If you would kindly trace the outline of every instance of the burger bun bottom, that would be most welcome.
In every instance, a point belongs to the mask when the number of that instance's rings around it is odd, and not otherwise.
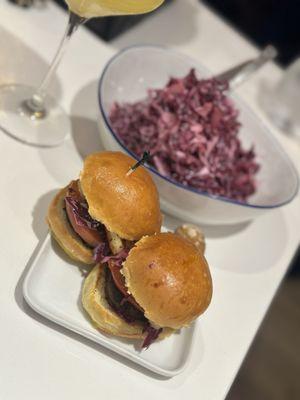
[[[144,328],[144,324],[138,322],[134,323],[128,323],[112,310],[105,297],[105,269],[103,265],[97,264],[88,275],[84,282],[82,292],[82,303],[85,310],[91,319],[95,327],[105,333],[116,336],[134,339],[143,339],[147,334],[143,332]],[[170,335],[175,330],[168,328],[164,328],[158,339],[162,339]]]

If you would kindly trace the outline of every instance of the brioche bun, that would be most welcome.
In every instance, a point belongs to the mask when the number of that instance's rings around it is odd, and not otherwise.
[[[212,293],[212,283],[208,265],[203,255],[187,240],[175,234],[169,233],[162,233],[142,238],[129,253],[121,271],[125,277],[126,286],[136,301],[145,311],[146,318],[156,326],[178,329],[189,324],[197,317],[205,311],[211,301]]]
[[[138,322],[134,323],[128,323],[113,311],[106,300],[105,293],[105,269],[102,265],[98,264],[92,270],[84,281],[82,292],[82,304],[92,321],[94,326],[105,333],[111,334],[116,336],[137,339],[143,339],[146,335],[143,331],[144,325]],[[171,334],[174,331],[170,329],[164,329],[158,337],[161,339]]]
[[[74,260],[87,264],[94,264],[93,257],[93,251],[81,239],[74,230],[68,220],[65,210],[65,202],[64,200],[68,190],[70,183],[67,187],[59,191],[50,204],[46,219],[52,235],[65,252]]]
[[[136,162],[134,159],[120,152],[112,152],[107,151],[92,154],[85,159],[83,169],[80,176],[80,184],[81,190],[87,201],[89,208],[89,213],[92,218],[104,224],[108,230],[117,234],[122,238],[129,240],[137,240],[146,235],[151,235],[160,231],[162,218],[160,211],[158,192],[154,183],[149,173],[142,167],[137,168],[133,173],[128,176],[126,175],[129,170]]]

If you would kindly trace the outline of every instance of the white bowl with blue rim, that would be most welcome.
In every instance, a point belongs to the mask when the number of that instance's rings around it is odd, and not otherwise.
[[[257,188],[256,193],[245,202],[214,195],[181,184],[160,174],[156,169],[150,166],[146,166],[153,178],[159,191],[162,210],[185,221],[200,224],[232,224],[239,223],[253,219],[269,211],[287,204],[292,201],[298,192],[299,184],[298,175],[290,159],[264,124],[238,96],[234,95],[233,100],[240,113],[239,118],[242,125],[239,133],[239,137],[244,147],[248,148],[254,145],[260,169],[256,176]],[[100,113],[99,124],[99,130],[104,147],[108,150],[115,150],[122,151],[133,157],[137,158],[122,142],[110,124],[109,115],[111,108],[114,103],[134,102],[146,98],[148,88],[163,88],[171,77],[183,77],[194,67],[198,77],[212,76],[199,62],[168,48],[147,45],[130,47],[121,51],[109,60],[104,69],[100,79],[98,92]]]

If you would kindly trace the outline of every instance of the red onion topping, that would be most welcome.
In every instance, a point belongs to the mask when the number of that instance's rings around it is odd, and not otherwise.
[[[129,250],[125,249],[121,250],[118,254],[114,255],[110,255],[110,250],[109,246],[107,242],[103,243],[100,243],[94,250],[94,261],[97,263],[106,263],[111,260],[115,261],[114,262],[114,265],[117,265],[120,269],[122,265],[122,264],[128,255],[129,251]]]
[[[72,208],[73,214],[75,218],[76,222],[78,226],[86,227],[93,230],[98,230],[101,226],[101,224],[97,221],[96,221],[89,215],[88,211],[88,207],[87,203],[83,200],[84,201],[79,201],[76,199],[70,196],[65,196],[65,200]]]

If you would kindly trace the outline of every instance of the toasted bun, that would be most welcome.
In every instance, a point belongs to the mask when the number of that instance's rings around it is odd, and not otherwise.
[[[130,252],[123,266],[122,273],[124,274],[128,290],[133,296],[137,302],[145,311],[145,316],[153,323],[161,327],[168,327],[176,329],[186,326],[198,316],[205,311],[211,301],[212,293],[212,283],[208,265],[203,255],[187,240],[177,235],[170,233],[163,233],[142,238]]]
[[[58,243],[67,254],[73,259],[80,262],[87,264],[94,264],[93,259],[93,253],[91,249],[83,243],[83,242],[73,229],[68,220],[64,209],[65,205],[64,201],[69,185],[67,187],[59,191],[52,201],[49,207],[47,217],[47,222],[49,226],[51,233]]]
[[[95,219],[101,222],[111,231],[116,233],[122,238],[130,240],[137,240],[146,235],[150,235],[160,231],[162,218],[160,211],[158,193],[150,174],[142,167],[137,168],[133,173],[128,176],[126,175],[130,168],[136,161],[128,156],[120,152],[102,152],[92,154],[85,159],[83,169],[80,176],[80,185],[89,207],[89,214]]]
[[[92,270],[84,281],[82,293],[82,303],[84,308],[90,317],[95,327],[106,333],[117,336],[135,339],[144,338],[143,327],[142,323],[127,323],[112,310],[106,300],[105,295],[105,270],[102,265],[97,264]],[[160,334],[159,338],[161,339],[171,334],[174,330],[166,329]]]

